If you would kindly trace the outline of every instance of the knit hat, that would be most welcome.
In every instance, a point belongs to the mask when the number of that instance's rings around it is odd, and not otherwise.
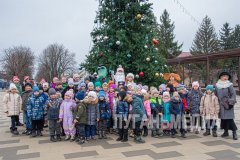
[[[147,94],[147,91],[144,89],[142,89],[141,92],[143,94]]]
[[[88,81],[86,80],[90,81],[90,77],[88,76],[87,75],[84,79],[84,81]]]
[[[110,84],[109,88],[116,89],[116,85],[114,84]]]
[[[183,84],[178,84],[176,88],[177,90],[178,91],[186,88],[185,87]]]
[[[149,90],[149,87],[146,85],[145,84],[142,88],[147,91]]]
[[[24,81],[25,81],[31,77],[28,76],[24,76]]]
[[[84,91],[80,91],[79,93],[78,91],[75,97],[79,100],[83,100],[85,96],[85,92]]]
[[[98,97],[105,97],[106,95],[104,91],[102,90],[98,93]]]
[[[79,87],[86,87],[86,85],[83,81],[82,83],[80,83]]]
[[[105,82],[102,84],[102,88],[108,88],[108,83]]]
[[[48,92],[49,95],[53,95],[56,94],[56,90],[54,88],[50,88]]]
[[[33,88],[33,92],[39,92],[39,87],[38,86],[34,86]]]
[[[170,97],[170,93],[168,92],[163,92],[163,97],[166,96]]]
[[[97,87],[101,87],[101,82],[97,81],[96,83],[95,81],[94,87],[96,88]]]
[[[179,97],[181,96],[177,93],[179,92],[174,92],[173,95],[173,97]]]
[[[72,97],[73,93],[72,91],[68,91],[65,93],[65,97],[66,96]]]
[[[17,76],[13,76],[13,81],[18,80],[19,80],[19,77]]]
[[[134,80],[134,75],[132,73],[128,73],[126,77],[132,77]]]
[[[209,90],[214,91],[215,89],[213,85],[207,85],[206,90]]]
[[[13,83],[11,83],[9,87],[10,90],[15,89],[17,89],[16,85]]]
[[[92,91],[91,90],[88,94],[88,96],[90,96],[94,98],[95,99],[97,99],[97,95],[96,92]]]
[[[25,83],[24,87],[29,86],[32,88],[32,84],[30,83]]]
[[[161,88],[164,92],[166,89],[166,85],[165,84],[161,84],[159,87],[159,90]]]
[[[93,82],[89,82],[88,84],[88,88],[89,86],[93,86],[94,88],[94,86]]]
[[[195,86],[199,87],[199,82],[198,81],[194,81],[192,84],[192,88]]]
[[[72,78],[69,78],[68,81],[68,85],[74,85],[74,82]]]

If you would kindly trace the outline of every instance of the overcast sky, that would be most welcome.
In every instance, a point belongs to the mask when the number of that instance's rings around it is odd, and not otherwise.
[[[93,30],[94,20],[98,6],[98,1],[94,0],[0,0],[0,50],[13,46],[21,45],[30,47],[35,52],[33,53],[38,54],[48,45],[56,42],[62,44],[72,52],[76,53],[78,63],[84,61],[84,57],[89,51],[91,41],[90,32]],[[223,23],[228,22],[233,28],[236,24],[240,24],[239,10],[240,4],[240,0],[179,0],[184,7],[200,22],[207,14],[211,18],[217,32],[219,31]],[[196,32],[199,26],[197,23],[192,20],[187,14],[183,13],[176,0],[150,0],[153,4],[154,12],[159,22],[159,17],[165,8],[169,11],[171,20],[175,22],[175,28],[176,40],[183,43],[183,51],[189,51]]]

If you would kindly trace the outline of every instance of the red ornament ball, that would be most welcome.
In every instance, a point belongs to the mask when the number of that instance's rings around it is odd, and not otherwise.
[[[139,74],[140,77],[143,77],[144,76],[144,72],[141,71]]]
[[[158,40],[157,39],[153,39],[152,41],[154,45],[157,45],[158,44]]]
[[[105,56],[104,55],[103,52],[100,52],[99,55],[101,57]]]

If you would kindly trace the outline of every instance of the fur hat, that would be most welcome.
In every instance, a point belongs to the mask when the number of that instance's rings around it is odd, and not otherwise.
[[[215,89],[213,85],[207,85],[206,90],[206,91],[209,90],[214,91]]]
[[[132,73],[128,73],[126,77],[132,77],[134,80],[134,75]]]
[[[173,97],[180,97],[180,96],[178,92],[174,92],[173,95]]]
[[[38,86],[34,86],[33,88],[33,92],[39,92],[39,87]]]
[[[90,96],[94,98],[95,99],[97,99],[97,95],[95,91],[90,91],[88,94],[88,96]]]
[[[226,75],[230,78],[228,79],[231,80],[231,76],[230,73],[223,71],[225,72],[220,73],[219,78],[219,80],[222,76]]]
[[[72,78],[69,78],[68,81],[68,85],[74,85],[74,82]]]
[[[194,81],[192,84],[192,88],[195,86],[199,87],[199,82],[198,81]]]
[[[9,87],[10,90],[15,89],[17,89],[16,85],[13,83],[11,83]]]
[[[53,95],[56,94],[56,90],[54,88],[50,88],[48,92],[49,95]]]
[[[13,76],[13,81],[18,80],[20,80],[18,76]]]
[[[94,88],[94,86],[93,82],[89,82],[88,84],[88,88],[89,86],[93,86]]]

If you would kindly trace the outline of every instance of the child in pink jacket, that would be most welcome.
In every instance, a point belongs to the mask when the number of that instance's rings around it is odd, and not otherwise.
[[[147,122],[146,123],[147,125],[144,125],[143,128],[144,133],[143,134],[144,137],[148,136],[148,126],[149,122],[151,118],[151,114],[150,99],[150,95],[146,92],[143,93],[144,97],[144,106],[147,116],[147,121],[146,119]]]

